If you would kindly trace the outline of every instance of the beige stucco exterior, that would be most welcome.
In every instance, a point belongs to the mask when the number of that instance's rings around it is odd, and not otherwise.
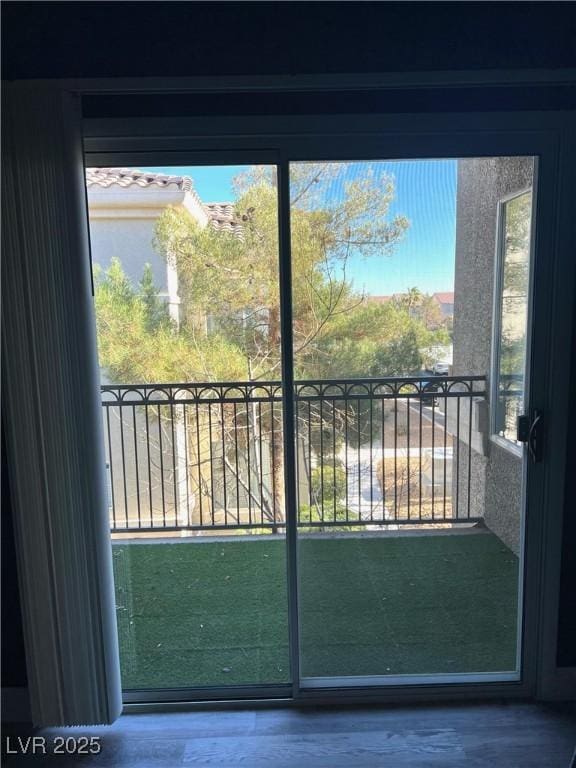
[[[178,323],[180,299],[178,293],[178,276],[174,266],[165,260],[154,248],[154,234],[157,221],[167,206],[184,207],[202,227],[208,224],[209,216],[195,192],[182,189],[175,183],[162,187],[152,184],[142,187],[136,185],[126,186],[114,185],[103,187],[95,184],[88,186],[88,201],[92,259],[94,264],[106,270],[113,258],[118,258],[131,281],[136,285],[141,278],[145,263],[149,263],[152,269],[154,281],[162,296],[167,301],[172,318]]]

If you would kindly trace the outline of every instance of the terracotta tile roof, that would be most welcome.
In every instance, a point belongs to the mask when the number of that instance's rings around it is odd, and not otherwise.
[[[366,300],[375,303],[383,304],[387,303],[391,301],[395,298],[395,295],[368,295],[366,296]]]
[[[153,186],[163,188],[175,185],[185,193],[193,195],[201,206],[206,210],[210,224],[215,230],[232,232],[237,237],[242,237],[242,224],[237,220],[233,203],[227,202],[203,204],[194,188],[192,179],[187,176],[174,175],[151,172],[145,172],[132,168],[90,168],[85,170],[87,188],[94,187],[108,188],[114,186],[125,188],[133,186],[144,188]]]
[[[237,216],[233,203],[225,202],[227,203],[208,203],[203,206],[207,210],[209,217],[211,226],[218,231],[226,231],[231,232],[238,237],[242,237],[242,224],[237,220]]]
[[[436,298],[439,303],[444,304],[454,304],[454,292],[437,292],[432,295]]]
[[[146,187],[152,186],[165,187],[175,185],[184,192],[189,192],[193,191],[192,179],[187,176],[173,175],[140,171],[132,168],[88,168],[86,172],[86,183],[88,187],[97,186],[107,188],[116,185],[126,188],[131,186]]]
[[[402,300],[407,295],[403,293],[395,293],[391,295],[367,295],[367,300],[373,303],[385,304],[393,301],[397,302]]]

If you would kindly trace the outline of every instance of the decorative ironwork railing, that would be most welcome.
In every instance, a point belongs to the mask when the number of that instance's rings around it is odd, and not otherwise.
[[[361,526],[471,522],[470,507],[471,482],[477,454],[473,447],[474,404],[485,399],[485,377],[429,377],[301,381],[295,383],[296,494],[298,525],[302,528],[350,529]],[[245,382],[178,384],[104,385],[102,392],[111,528],[113,533],[171,531],[258,530],[272,532],[285,528],[284,467],[281,382]]]

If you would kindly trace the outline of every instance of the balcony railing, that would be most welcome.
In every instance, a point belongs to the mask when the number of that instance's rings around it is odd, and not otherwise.
[[[429,377],[299,381],[294,386],[298,524],[301,529],[347,530],[369,526],[469,523],[478,520],[469,514],[474,462],[479,460],[472,441],[475,404],[485,399],[485,377]],[[102,388],[111,529],[113,533],[171,531],[207,532],[232,529],[268,532],[282,531],[286,524],[283,469],[282,384],[278,381],[185,384],[107,385]]]

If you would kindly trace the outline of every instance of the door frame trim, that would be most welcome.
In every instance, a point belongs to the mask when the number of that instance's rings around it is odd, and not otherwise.
[[[574,116],[568,112],[524,113],[426,114],[423,125],[414,115],[316,116],[285,118],[185,118],[125,120],[85,120],[86,164],[99,165],[223,164],[221,145],[227,146],[225,163],[270,162],[280,165],[290,160],[348,160],[531,155],[539,157],[535,247],[533,316],[538,319],[532,330],[532,357],[536,362],[530,376],[530,407],[562,414],[569,406],[569,392],[561,379],[568,376],[570,340],[561,330],[572,310],[574,265],[571,261],[568,228],[572,223],[567,200],[559,200],[561,190],[567,195],[570,176],[563,158],[569,155],[570,143],[566,138],[574,124]],[[547,454],[542,465],[532,465],[527,473],[524,556],[531,568],[524,570],[520,591],[524,591],[521,678],[516,682],[419,683],[407,688],[392,685],[361,691],[337,688],[308,690],[294,683],[293,701],[303,701],[311,697],[333,702],[346,697],[385,701],[398,699],[427,700],[440,697],[459,698],[486,696],[531,696],[541,690],[554,665],[551,656],[555,649],[557,609],[552,607],[559,571],[565,468],[566,428],[560,415],[548,421]],[[288,558],[295,570],[296,542],[287,540]],[[290,239],[283,235],[281,261],[289,258]],[[202,693],[198,688],[180,692],[184,700]],[[289,589],[294,592],[294,572],[289,575]],[[294,594],[290,595],[291,612],[297,609]],[[221,697],[228,697],[231,689],[217,689]],[[157,700],[160,692],[141,692],[141,696],[155,695]],[[249,690],[263,693],[260,686]]]
[[[479,70],[439,70],[344,73],[277,74],[269,75],[207,75],[172,77],[160,76],[128,77],[64,78],[59,79],[39,78],[19,81],[23,89],[56,88],[89,95],[140,93],[148,94],[224,93],[239,91],[257,92],[328,91],[351,91],[449,87],[454,88],[471,87],[484,88],[493,84],[508,88],[520,85],[538,85],[571,84],[576,80],[576,68],[551,69],[547,68],[512,69],[492,68]]]

